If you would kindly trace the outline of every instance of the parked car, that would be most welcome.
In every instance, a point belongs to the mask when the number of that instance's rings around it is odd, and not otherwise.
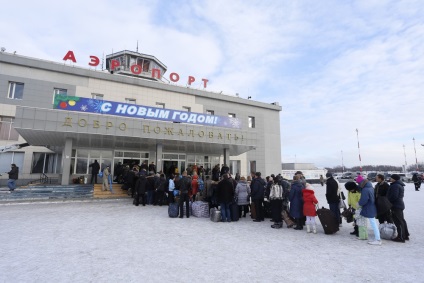
[[[403,182],[408,182],[406,183],[412,182],[412,175],[414,174],[410,173],[405,173],[405,175],[402,179]]]
[[[349,172],[345,172],[341,177],[341,179],[347,180],[345,179],[350,179],[354,180],[352,179],[356,178],[357,174],[355,173]]]
[[[387,172],[385,173],[383,173],[385,181],[390,182],[390,177],[392,174]]]
[[[377,172],[371,172],[367,174],[367,179],[372,182],[375,182],[376,180]]]

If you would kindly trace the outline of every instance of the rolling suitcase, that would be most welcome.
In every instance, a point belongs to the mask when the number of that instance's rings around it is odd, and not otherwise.
[[[237,204],[235,203],[233,203],[231,204],[230,205],[231,221],[238,221],[240,216],[239,213],[239,208]]]
[[[211,221],[216,222],[220,222],[221,220],[221,213],[219,209],[215,208],[211,208],[210,213],[210,217]]]
[[[168,213],[169,217],[174,218],[178,217],[179,213],[179,207],[178,203],[170,203],[168,209]]]
[[[326,208],[322,207],[322,208],[317,210],[317,214],[320,221],[323,227],[325,234],[333,234],[339,231],[339,222],[334,215],[332,211]]]
[[[251,203],[250,205],[250,209],[251,217],[252,219],[256,219],[256,211],[254,203]]]
[[[288,228],[292,228],[295,224],[294,220],[291,218],[287,210],[282,210],[282,218],[285,223],[286,223],[287,227]]]

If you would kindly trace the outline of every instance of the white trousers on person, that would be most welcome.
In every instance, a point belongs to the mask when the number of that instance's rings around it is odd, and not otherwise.
[[[380,234],[377,223],[376,224],[376,219],[374,218],[368,218],[374,233],[375,239],[376,241],[380,241],[381,240],[380,235]]]
[[[315,226],[316,224],[315,220],[315,216],[306,216],[306,225],[311,225]]]

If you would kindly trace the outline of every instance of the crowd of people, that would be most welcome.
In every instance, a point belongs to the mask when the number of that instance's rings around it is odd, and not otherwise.
[[[124,189],[128,190],[128,194],[132,196],[134,205],[166,205],[177,202],[179,206],[179,218],[190,217],[190,202],[199,201],[207,202],[210,209],[215,207],[220,209],[222,222],[232,222],[230,205],[237,204],[239,217],[246,217],[249,213],[255,222],[261,222],[270,217],[272,222],[271,228],[278,229],[282,228],[284,223],[290,228],[297,230],[303,230],[305,225],[307,233],[316,233],[317,200],[312,185],[306,182],[302,172],[298,171],[291,180],[284,179],[280,174],[262,177],[260,172],[253,172],[250,176],[231,175],[229,167],[223,164],[221,168],[218,164],[211,171],[211,175],[197,174],[198,168],[189,168],[180,174],[171,174],[167,176],[161,172],[156,172],[156,168],[151,164],[150,168],[135,166],[131,168],[127,165],[120,167],[118,176],[122,181]],[[367,243],[375,245],[381,245],[378,223],[395,223],[397,231],[397,237],[392,241],[404,243],[409,240],[409,233],[403,213],[405,206],[403,200],[405,184],[400,180],[400,176],[396,174],[391,175],[390,184],[386,182],[383,175],[377,175],[377,183],[374,188],[372,183],[360,175],[353,181],[347,182],[344,186],[348,192],[347,205],[343,208],[344,199],[343,186],[333,177],[331,173],[327,173],[325,179],[320,181],[326,184],[326,200],[332,213],[338,224],[342,225],[342,215],[340,209],[347,210],[353,214],[357,211],[357,215],[368,222],[372,228],[375,239]],[[360,238],[360,231],[364,226],[358,225],[355,219],[352,234]]]

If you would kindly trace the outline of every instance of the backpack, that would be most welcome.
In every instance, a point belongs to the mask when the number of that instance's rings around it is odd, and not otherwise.
[[[197,182],[198,182],[198,189],[201,191],[205,190],[204,189],[204,182],[200,177]]]

